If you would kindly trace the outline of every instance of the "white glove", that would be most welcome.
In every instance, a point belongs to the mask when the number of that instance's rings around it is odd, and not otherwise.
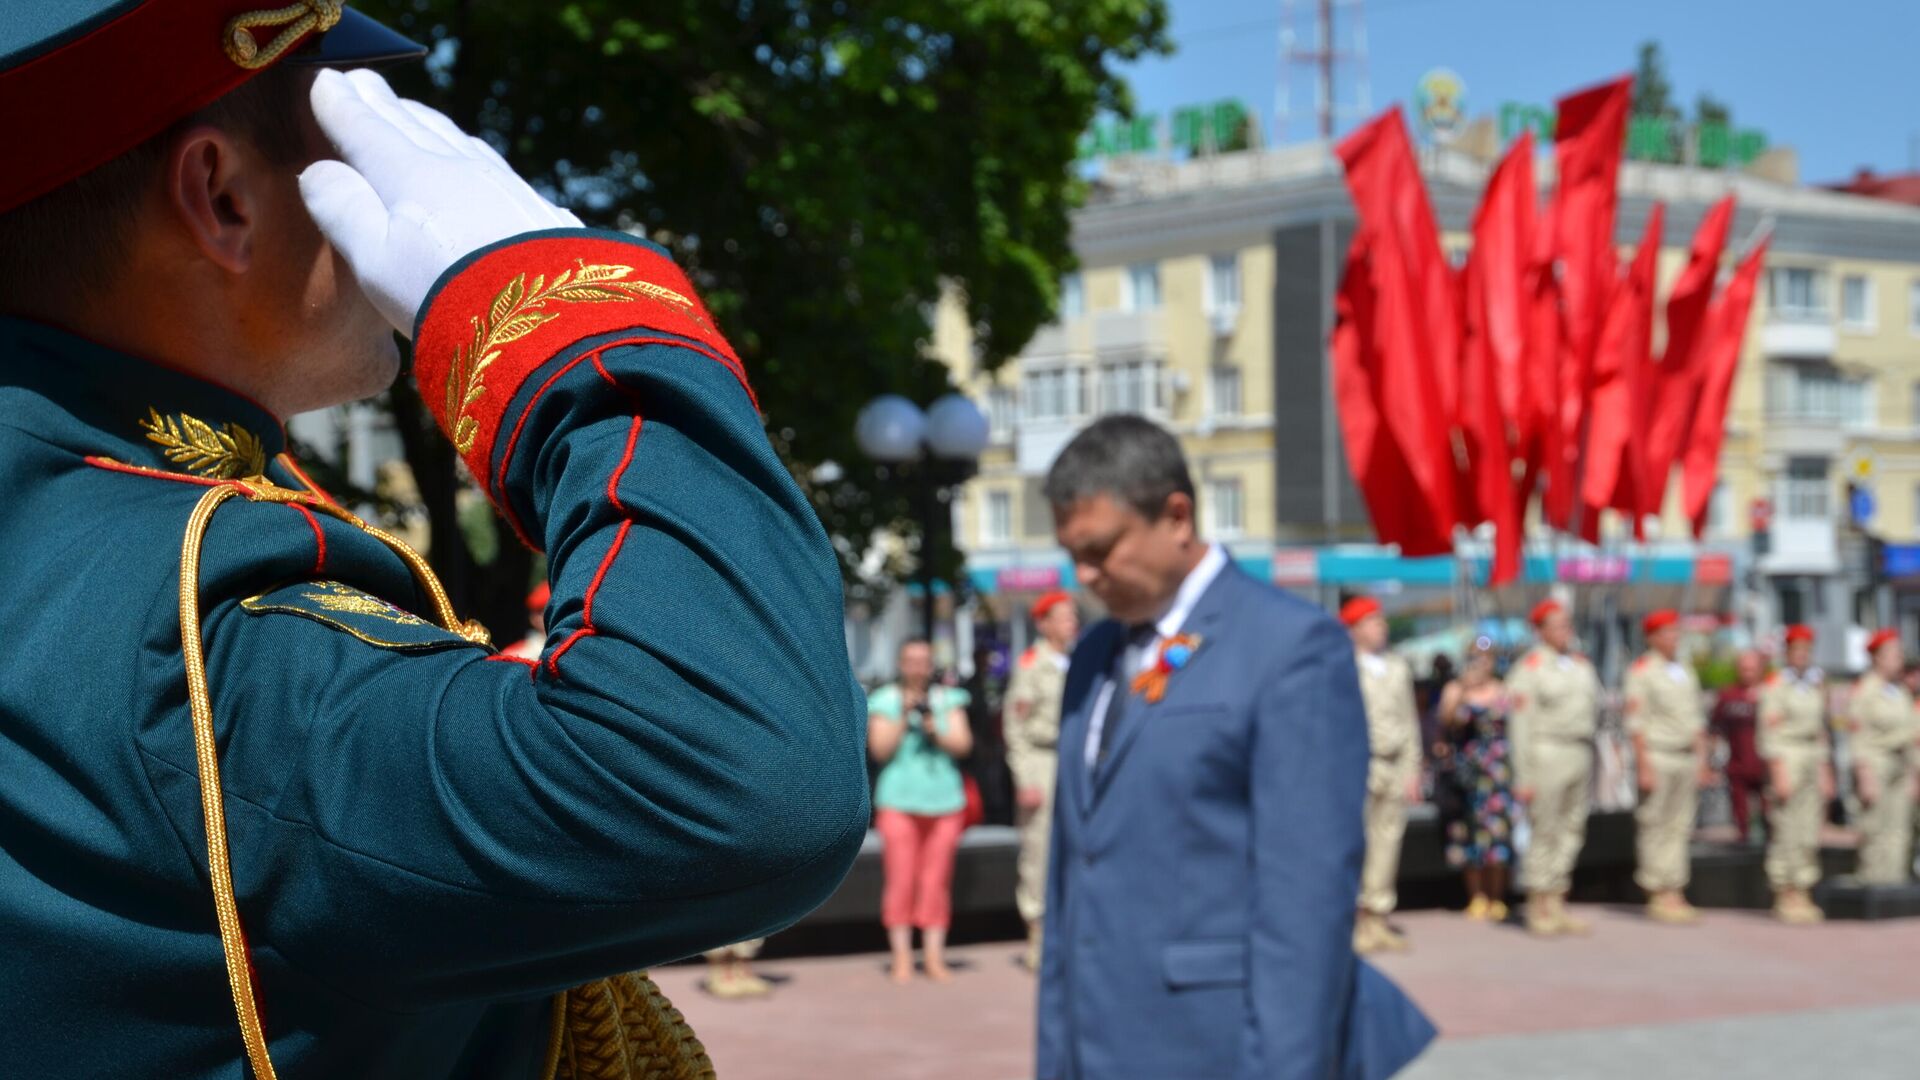
[[[314,114],[343,159],[313,162],[299,177],[300,192],[316,224],[346,259],[372,303],[402,334],[411,337],[418,314],[437,278],[461,258],[492,243],[535,230],[581,226],[575,215],[552,205],[523,180],[484,141],[464,135],[446,116],[417,102],[397,98],[381,76],[363,69],[345,73],[325,69],[316,76],[311,95]]]

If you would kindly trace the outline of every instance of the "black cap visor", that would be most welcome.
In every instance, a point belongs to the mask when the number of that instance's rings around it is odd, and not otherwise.
[[[367,16],[350,9],[344,9],[340,20],[333,28],[287,56],[282,62],[295,65],[323,67],[364,67],[418,59],[427,55],[427,48]]]

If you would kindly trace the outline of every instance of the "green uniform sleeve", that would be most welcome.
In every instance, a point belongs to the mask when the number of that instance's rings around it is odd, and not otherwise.
[[[456,644],[395,649],[306,614],[224,598],[205,619],[210,684],[223,740],[232,848],[242,913],[256,944],[358,997],[396,1008],[543,993],[782,929],[828,897],[850,866],[868,820],[864,754],[865,704],[845,656],[838,563],[812,510],[769,445],[740,372],[679,322],[662,332],[649,304],[603,302],[576,329],[596,333],[497,361],[485,391],[499,402],[466,456],[498,505],[551,559],[551,640],[537,666],[520,665]],[[653,248],[599,237],[580,255],[560,236],[490,253],[524,265],[599,268],[618,243],[657,260]],[[327,528],[335,564],[353,562],[358,534]],[[244,551],[242,524],[215,525],[226,550]],[[441,415],[457,446],[468,428]]]

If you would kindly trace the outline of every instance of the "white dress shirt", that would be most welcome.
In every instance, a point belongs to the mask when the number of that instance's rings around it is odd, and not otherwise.
[[[1227,553],[1220,545],[1213,544],[1181,583],[1171,604],[1155,623],[1155,636],[1147,645],[1136,650],[1137,655],[1127,657],[1125,670],[1137,674],[1157,657],[1159,644],[1167,638],[1179,633],[1200,598],[1227,564]],[[1114,680],[1108,678],[1094,700],[1084,752],[1084,760],[1089,773],[1093,771],[1098,758],[1106,715],[1115,687]]]

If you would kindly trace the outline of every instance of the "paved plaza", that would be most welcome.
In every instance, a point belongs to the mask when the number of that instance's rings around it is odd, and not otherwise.
[[[1596,928],[1590,939],[1534,940],[1515,927],[1479,926],[1449,912],[1419,911],[1399,918],[1416,949],[1380,963],[1421,1002],[1443,1031],[1442,1041],[1404,1075],[1407,1080],[1686,1080],[1727,1077],[1873,1080],[1920,1077],[1920,920],[1787,928],[1753,912],[1709,912],[1701,927],[1679,929],[1648,924],[1629,908],[1580,906]],[[722,1080],[1012,1080],[1031,1076],[1033,980],[1015,965],[1016,945],[994,943],[955,950],[963,964],[953,984],[895,987],[884,979],[878,954],[773,961],[761,966],[782,983],[773,999],[746,1003],[720,1003],[698,991],[701,968],[681,965],[655,974],[707,1043]]]

